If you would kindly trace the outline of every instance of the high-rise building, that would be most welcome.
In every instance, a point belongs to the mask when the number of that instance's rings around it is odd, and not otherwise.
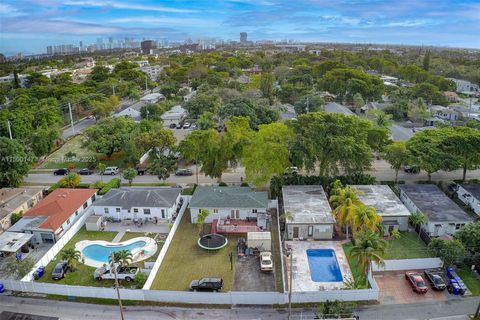
[[[152,40],[146,40],[141,42],[141,50],[143,54],[153,54],[153,49],[155,49],[155,42]]]
[[[241,32],[240,35],[240,43],[244,44],[247,43],[247,33],[245,32]]]
[[[53,47],[51,46],[47,46],[46,50],[47,48],[47,54],[49,55],[53,55]]]

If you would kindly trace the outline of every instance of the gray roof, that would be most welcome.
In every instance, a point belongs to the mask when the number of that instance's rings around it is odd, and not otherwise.
[[[292,219],[288,219],[287,223],[296,223],[300,224],[311,223],[324,224],[335,223],[330,206],[322,186],[318,185],[293,185],[291,186],[283,186],[282,189],[284,212],[290,212],[292,216]]]
[[[207,186],[200,186],[196,188],[189,205],[189,207],[196,208],[268,208],[268,199],[267,192],[257,192],[248,187],[229,187]]]
[[[329,102],[331,103],[327,103],[324,108],[325,112],[330,113],[339,113],[347,115],[356,115],[350,109],[345,106],[342,105],[334,102]]]
[[[460,184],[461,187],[467,191],[474,197],[479,200],[480,200],[480,184]]]
[[[359,199],[366,205],[375,208],[376,212],[383,217],[410,216],[410,212],[400,200],[388,185],[356,185],[352,187],[355,187],[359,192],[360,190]]]
[[[0,191],[0,219],[2,219],[20,207],[21,205],[35,197],[36,195],[41,193],[43,189],[41,188],[2,188]]]
[[[7,231],[12,232],[22,232],[26,230],[35,230],[40,228],[38,228],[48,217],[46,216],[27,216],[23,217],[7,230]]]
[[[410,139],[415,133],[413,132],[411,128],[406,128],[402,126],[395,124],[394,124],[390,126],[390,129],[393,141],[406,141]]]
[[[12,252],[10,253],[16,252],[21,249],[21,247],[27,243],[33,236],[33,234],[20,233],[12,232],[5,232],[2,234],[0,234],[0,252]]]
[[[400,185],[400,189],[404,192],[421,212],[427,215],[429,221],[434,222],[445,222],[470,221],[471,219],[463,210],[440,190],[436,185],[430,184],[406,184],[404,185]]]
[[[172,207],[181,192],[181,188],[141,187],[124,187],[116,189],[112,189],[105,194],[102,198],[92,204],[97,207],[102,207],[107,206],[127,208],[138,207]]]

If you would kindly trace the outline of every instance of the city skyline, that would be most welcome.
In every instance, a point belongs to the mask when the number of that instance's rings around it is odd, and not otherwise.
[[[44,0],[36,2],[6,0],[0,6],[0,25],[1,31],[0,52],[10,55],[20,52],[27,54],[45,53],[47,46],[64,44],[93,43],[99,38],[120,39],[124,37],[162,39],[173,41],[183,41],[187,39],[229,39],[238,41],[240,32],[248,32],[248,40],[275,40],[292,39],[305,42],[332,42],[398,44],[480,48],[480,2],[467,0],[455,1],[395,1],[388,2],[373,0],[364,1],[344,0],[333,3],[322,0],[303,0],[294,2],[269,0],[259,1],[220,1],[213,3],[206,1],[161,1],[148,0],[141,3],[113,0],[100,3],[89,0]]]

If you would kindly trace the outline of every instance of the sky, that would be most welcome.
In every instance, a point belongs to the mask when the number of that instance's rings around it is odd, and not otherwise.
[[[248,40],[278,40],[291,39],[301,41],[429,45],[474,48],[480,48],[480,0],[322,0],[206,0],[202,1],[172,0],[14,0],[1,0],[0,5],[0,52],[10,55],[20,52],[27,54],[46,52],[46,45],[65,44],[77,45],[81,39],[84,44],[94,43],[97,38],[112,37],[117,40],[125,37],[161,39],[180,41],[187,39],[225,39],[238,40],[240,31],[248,32]]]

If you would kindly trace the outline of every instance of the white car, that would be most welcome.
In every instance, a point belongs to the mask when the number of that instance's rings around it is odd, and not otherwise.
[[[273,263],[272,256],[271,252],[261,252],[260,255],[260,270],[266,272],[271,272],[273,269]]]
[[[134,280],[136,276],[140,271],[140,268],[136,267],[128,267],[117,266],[117,279],[121,280],[130,281]],[[114,272],[108,266],[104,266],[96,269],[93,275],[94,279],[100,281],[106,279],[115,279]]]
[[[117,167],[107,167],[103,173],[103,175],[115,175],[119,173],[119,168]]]
[[[184,129],[186,129],[190,128],[190,123],[189,122],[185,122],[183,126]]]

